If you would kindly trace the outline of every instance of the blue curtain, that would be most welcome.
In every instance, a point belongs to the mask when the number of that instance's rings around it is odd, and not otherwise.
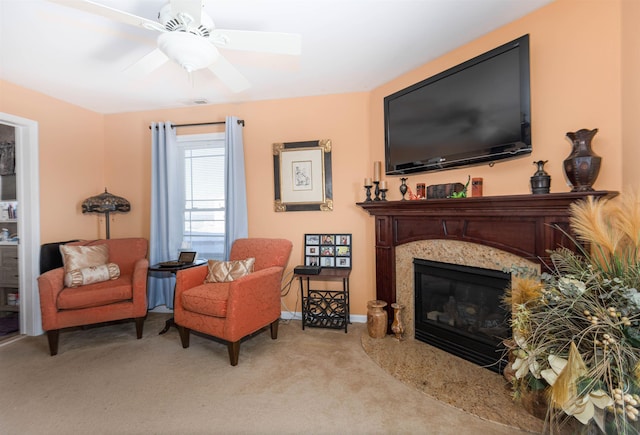
[[[175,129],[169,121],[164,123],[152,123],[152,166],[151,231],[149,261],[153,264],[177,257],[182,244],[184,223],[184,190],[181,178],[182,171],[178,166],[184,161],[179,154]],[[228,260],[232,243],[238,238],[248,237],[248,221],[242,128],[236,117],[227,117],[225,129],[225,247],[224,258]],[[166,274],[150,272],[148,284],[148,309],[163,305],[172,310],[175,281],[173,274],[167,278]]]
[[[243,134],[242,136],[243,125],[239,124],[237,117],[230,116],[226,118],[225,139],[225,172],[226,176],[225,185],[225,207],[226,211],[225,222],[225,253],[224,258],[228,260],[232,244],[236,239],[248,237],[248,218],[243,143]]]
[[[181,160],[179,156],[175,129],[170,122],[151,124],[152,140],[152,165],[150,241],[149,262],[153,264],[177,257],[182,241],[184,222],[183,207],[178,204],[184,204],[184,200],[180,201],[184,196],[183,183],[179,181],[180,168],[178,166]],[[173,275],[167,277],[165,272],[150,272],[148,280],[148,308],[152,309],[158,306],[164,305],[172,310],[175,279]]]

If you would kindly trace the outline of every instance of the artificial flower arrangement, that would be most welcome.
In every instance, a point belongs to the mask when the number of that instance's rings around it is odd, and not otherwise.
[[[512,309],[511,376],[515,397],[519,398],[534,391],[544,391],[547,407],[546,419],[548,431],[554,432],[574,418],[587,427],[595,425],[604,433],[639,434],[637,423],[640,403],[640,252],[640,196],[633,192],[610,200],[588,198],[574,203],[571,208],[570,226],[576,237],[577,253],[563,247],[550,253],[550,273],[535,274],[523,269],[514,270],[511,288],[507,291],[504,301]]]

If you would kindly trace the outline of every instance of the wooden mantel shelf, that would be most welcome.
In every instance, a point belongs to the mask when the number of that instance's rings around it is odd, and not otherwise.
[[[375,217],[376,281],[377,298],[388,303],[388,307],[396,300],[395,287],[395,246],[419,240],[440,239],[451,239],[486,245],[509,252],[535,262],[545,264],[548,250],[553,250],[561,246],[573,248],[573,243],[565,236],[569,231],[570,204],[590,196],[601,198],[614,198],[618,192],[602,191],[531,195],[494,196],[471,198],[425,200],[377,201],[360,202],[356,204]]]
[[[383,215],[387,214],[402,215],[416,213],[450,213],[450,211],[491,215],[498,209],[503,210],[523,211],[527,214],[534,213],[538,214],[546,210],[558,211],[558,209],[566,211],[569,204],[575,201],[589,196],[611,198],[617,196],[618,192],[606,191],[594,191],[590,192],[574,192],[533,195],[513,195],[480,197],[419,200],[377,201],[361,202],[356,204],[365,209],[372,215]]]

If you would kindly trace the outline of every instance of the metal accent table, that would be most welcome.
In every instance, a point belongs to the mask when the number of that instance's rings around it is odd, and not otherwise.
[[[196,259],[193,263],[176,266],[161,266],[161,263],[154,264],[148,268],[148,272],[157,272],[170,273],[174,275],[180,270],[186,269],[199,266],[206,264],[208,260],[204,259]],[[176,326],[174,319],[174,317],[172,317],[166,321],[163,329],[159,333],[159,335],[166,333],[170,328],[172,326]],[[173,299],[174,297],[173,305],[175,310],[175,286],[174,288]]]
[[[346,334],[348,328],[350,312],[349,303],[349,283],[350,269],[332,268],[322,268],[319,274],[312,275],[302,274],[295,274],[294,278],[299,278],[302,304],[302,329],[304,330],[305,326],[338,329],[344,328]],[[333,281],[342,281],[342,290],[315,290],[310,287],[312,281],[320,281],[324,282]]]

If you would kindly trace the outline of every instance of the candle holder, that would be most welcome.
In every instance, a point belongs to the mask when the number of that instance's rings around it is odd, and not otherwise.
[[[375,201],[380,201],[380,189],[379,187],[380,181],[373,181],[373,182],[375,186],[374,192],[375,194],[375,198],[372,200]]]
[[[389,190],[386,188],[384,189],[380,189],[381,194],[381,198],[380,201],[386,201],[386,192]]]
[[[366,193],[366,198],[365,202],[371,202],[372,200],[371,195],[371,191],[372,185],[365,185]]]

